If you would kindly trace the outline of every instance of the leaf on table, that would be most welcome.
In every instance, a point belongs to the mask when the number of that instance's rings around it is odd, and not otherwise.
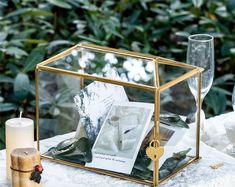
[[[138,170],[134,168],[131,173],[132,176],[140,178],[146,180],[151,180],[153,176],[153,172],[150,170],[149,169],[145,171]]]
[[[179,115],[172,113],[168,112],[164,112],[160,114],[160,122],[166,125],[173,126],[175,126],[185,128],[189,128],[189,127],[186,122],[181,119]]]
[[[153,172],[149,169],[148,168],[151,162],[151,160],[146,154],[146,149],[147,147],[143,142],[139,151],[138,155],[133,167],[131,174],[132,176],[147,180],[151,180],[153,175]]]
[[[140,150],[134,165],[134,168],[138,170],[143,172],[148,170],[148,166],[150,165],[151,161],[151,159],[147,156],[145,152],[146,148],[145,146],[145,148]]]
[[[187,154],[188,153],[191,151],[191,148],[187,148],[189,149],[185,150],[175,153],[174,152],[172,157],[179,160],[183,157],[185,157]]]
[[[75,144],[75,151],[72,152],[68,154],[64,155],[64,156],[73,160],[73,161],[80,160],[78,161],[90,162],[92,161],[92,157],[91,148],[90,144],[87,138],[83,137],[79,139]]]
[[[49,156],[72,162],[79,163],[91,162],[92,160],[92,158],[91,147],[87,138],[83,137],[79,139],[74,138],[68,139],[61,142],[55,147],[50,148],[46,154]]]
[[[162,166],[160,167],[159,172],[159,177],[162,178],[163,178],[167,176],[173,172],[181,162],[182,161],[186,158],[187,153],[192,149],[190,147],[189,149],[181,151],[177,153],[174,153],[172,157],[166,159]]]

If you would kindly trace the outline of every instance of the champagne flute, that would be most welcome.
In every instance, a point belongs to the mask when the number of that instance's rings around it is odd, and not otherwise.
[[[204,68],[202,75],[201,97],[201,102],[203,102],[204,97],[205,97],[212,85],[213,80],[214,76],[214,51],[213,36],[206,34],[196,34],[194,35],[190,35],[188,38],[187,60],[187,63],[193,65]],[[188,85],[195,99],[196,101],[197,99],[197,85],[198,87],[197,80],[197,76],[188,79]],[[203,110],[201,110],[202,121],[201,122],[201,127],[202,131],[204,129],[203,125],[204,117],[205,116]]]

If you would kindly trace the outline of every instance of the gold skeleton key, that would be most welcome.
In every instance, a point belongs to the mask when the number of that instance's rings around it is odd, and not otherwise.
[[[149,158],[154,161],[160,160],[159,159],[164,153],[164,149],[161,145],[160,147],[160,144],[158,140],[153,140],[149,143],[149,147],[146,149],[146,153]],[[157,146],[158,147],[154,147],[153,143],[156,142]]]

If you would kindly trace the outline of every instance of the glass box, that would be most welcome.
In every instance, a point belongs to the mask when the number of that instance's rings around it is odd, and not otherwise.
[[[156,186],[178,172],[189,164],[199,159],[200,118],[201,100],[201,74],[204,69],[153,55],[144,54],[83,43],[75,46],[49,59],[38,64],[35,71],[36,79],[36,107],[37,145],[43,158],[64,164],[144,184]],[[189,88],[187,81],[195,81],[195,88]]]

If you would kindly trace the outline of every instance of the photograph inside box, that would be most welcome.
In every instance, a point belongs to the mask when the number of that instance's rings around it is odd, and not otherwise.
[[[114,103],[108,114],[104,123],[101,129],[94,145],[92,151],[93,158],[91,163],[87,163],[86,166],[109,170],[123,173],[130,174],[134,165],[139,149],[144,138],[146,134],[153,112],[154,108],[153,104],[142,103],[128,102],[123,103]]]
[[[76,131],[74,132],[54,137],[54,144],[46,151],[45,155],[55,158],[84,165],[87,167],[96,168],[112,171],[125,174],[144,179],[152,179],[153,173],[153,162],[146,154],[146,149],[153,138],[153,128],[154,124],[153,119],[154,104],[143,102],[130,102],[123,86],[116,85],[94,81],[79,92],[74,98],[74,104],[78,112],[79,119]],[[176,169],[183,160],[187,159],[187,155],[191,152],[195,151],[192,147],[182,146],[182,139],[188,131],[189,127],[183,119],[179,115],[167,112],[160,113],[160,138],[161,146],[164,146],[164,153],[159,162],[159,175],[161,179]]]

